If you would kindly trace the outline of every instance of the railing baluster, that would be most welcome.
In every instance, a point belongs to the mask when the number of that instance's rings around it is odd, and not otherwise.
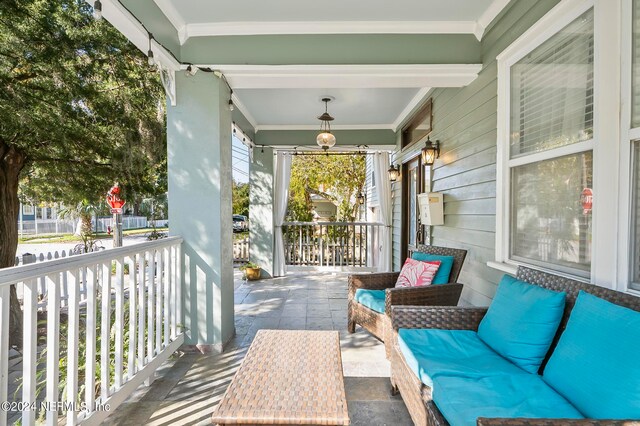
[[[163,339],[163,343],[162,348],[168,346],[169,342],[170,327],[169,320],[169,308],[170,292],[171,270],[170,265],[171,261],[170,252],[170,248],[164,248],[162,251],[164,258],[163,266],[164,264],[164,293],[164,305],[162,318],[163,320],[163,328],[164,334]]]
[[[48,297],[47,306],[47,328],[46,393],[46,402],[55,406],[59,400],[59,392],[58,388],[59,378],[59,324],[60,300],[59,281],[60,273],[46,276]],[[49,426],[57,426],[58,422],[58,411],[54,409],[46,412],[46,424]]]
[[[128,257],[129,273],[129,320],[128,357],[127,380],[128,380],[136,373],[135,365],[136,353],[137,333],[136,324],[137,320],[136,316],[137,304],[137,279],[135,256],[135,254]]]
[[[175,339],[176,335],[176,282],[177,270],[176,265],[177,251],[175,246],[171,246],[169,249],[169,264],[171,269],[169,275],[171,278],[170,285],[171,289],[170,300],[170,313],[171,335],[171,340]]]
[[[5,285],[0,288],[0,374],[0,401],[8,401],[8,370],[9,348],[9,321],[10,299],[10,285]],[[5,425],[7,424],[7,410],[0,410],[0,424]]]
[[[155,295],[155,248],[148,253],[148,278],[147,282],[148,300],[147,307],[148,311],[147,326],[147,362],[150,362],[154,355],[154,331],[155,317],[154,313]]]
[[[101,400],[104,404],[109,395],[110,389],[110,322],[111,300],[111,261],[102,264],[101,308],[101,334],[100,363]]]
[[[70,406],[67,412],[67,426],[75,426],[77,419],[77,412],[75,408],[78,398],[78,362],[79,356],[78,352],[79,342],[79,291],[78,274],[76,270],[66,273],[66,284],[68,287],[68,318],[67,371],[66,382],[67,392],[66,399]]]
[[[320,225],[319,248],[319,266],[323,266],[324,260],[324,251],[323,232],[323,227],[324,226]]]
[[[182,315],[182,308],[183,304],[182,299],[182,295],[183,275],[184,277],[183,268],[184,268],[182,256],[182,245],[178,244],[176,247],[176,282],[175,286],[176,290],[176,319],[177,323],[180,327],[180,333],[184,332],[183,325],[184,327],[184,323]]]
[[[97,327],[96,314],[96,294],[98,275],[97,266],[94,264],[85,269],[85,276],[87,287],[87,303],[86,326],[86,355],[85,378],[85,402],[88,412],[92,412],[95,404],[95,383],[96,361],[96,331]]]
[[[115,299],[115,374],[114,381],[116,390],[120,389],[123,383],[122,377],[123,371],[124,339],[124,263],[124,259],[116,259]]]
[[[159,249],[156,254],[157,260],[156,298],[155,317],[155,326],[156,330],[155,339],[155,353],[159,354],[161,350],[162,340],[162,312],[163,290],[164,285],[163,280],[164,265],[163,262],[163,250]]]
[[[146,264],[146,252],[143,254],[137,254],[137,265],[139,277],[138,284],[138,345],[137,349],[138,363],[137,371],[140,371],[144,367],[145,363],[145,308]]]
[[[31,405],[36,402],[36,378],[37,356],[37,281],[32,279],[24,282],[23,287],[23,307],[24,311],[23,322],[23,368],[22,399],[23,403]],[[35,424],[35,420],[36,410],[29,409],[22,411],[22,425],[31,425]],[[0,352],[5,352],[4,349]]]

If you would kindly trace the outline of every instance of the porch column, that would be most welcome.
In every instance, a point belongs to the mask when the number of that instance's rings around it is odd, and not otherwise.
[[[274,234],[273,197],[274,175],[274,157],[272,148],[255,147],[253,151],[253,161],[250,165],[250,203],[249,212],[250,234],[250,248],[249,259],[260,266],[263,270],[263,277],[271,277],[273,272]]]
[[[209,73],[202,72],[188,78],[182,73],[176,73],[177,106],[167,106],[168,186],[170,234],[180,236],[184,239],[183,250],[183,319],[185,327],[185,343],[196,347],[203,352],[221,351],[224,344],[234,336],[233,258],[232,251],[232,218],[231,113],[228,108],[229,90],[223,82]]]

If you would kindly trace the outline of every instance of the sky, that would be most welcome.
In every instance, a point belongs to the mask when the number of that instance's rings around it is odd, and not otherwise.
[[[242,183],[248,183],[249,179],[249,157],[248,148],[242,144],[240,140],[234,136],[232,138],[232,173],[234,181]]]

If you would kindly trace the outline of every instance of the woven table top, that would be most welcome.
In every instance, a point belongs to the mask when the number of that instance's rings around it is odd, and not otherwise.
[[[339,425],[350,425],[344,387],[339,335],[338,331],[259,330],[241,365],[212,417],[213,424],[251,424],[262,425],[266,424]]]

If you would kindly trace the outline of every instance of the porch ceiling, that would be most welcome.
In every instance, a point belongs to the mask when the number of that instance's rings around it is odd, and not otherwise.
[[[426,97],[432,87],[462,87],[474,80],[482,64],[481,36],[494,19],[506,6],[510,0],[400,0],[392,2],[384,0],[326,0],[320,3],[280,0],[275,3],[258,0],[225,0],[214,2],[195,0],[102,0],[104,16],[144,52],[148,49],[148,31],[153,34],[155,58],[166,68],[178,72],[189,64],[223,71],[234,91],[234,102],[255,130],[309,129],[319,125],[316,118],[323,107],[318,97],[328,95],[337,98],[329,107],[336,118],[335,129],[397,129]]]

